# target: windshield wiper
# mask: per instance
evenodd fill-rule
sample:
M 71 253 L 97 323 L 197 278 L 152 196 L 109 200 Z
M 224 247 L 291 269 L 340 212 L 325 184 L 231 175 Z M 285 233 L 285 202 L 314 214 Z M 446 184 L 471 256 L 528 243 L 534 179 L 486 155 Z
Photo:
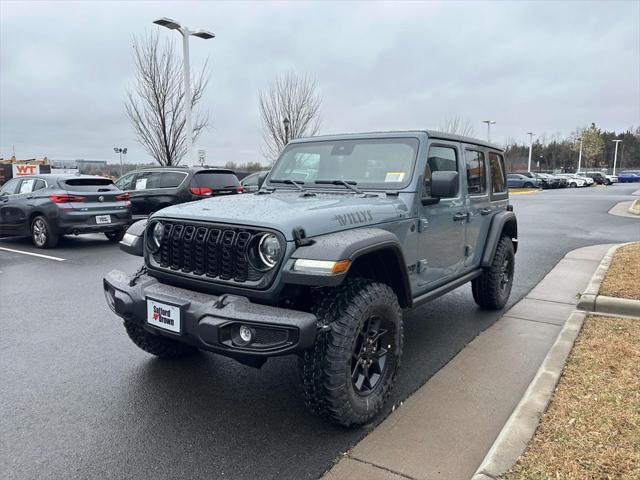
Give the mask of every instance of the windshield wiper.
M 342 185 L 350 189 L 359 194 L 362 194 L 363 192 L 355 186 L 358 183 L 356 181 L 337 179 L 339 180 L 317 180 L 313 183 L 318 184 L 325 184 L 338 185 Z
M 307 190 L 302 186 L 304 183 L 303 181 L 297 182 L 293 180 L 289 179 L 281 180 L 274 180 L 272 179 L 268 181 L 271 183 L 279 183 L 293 185 L 298 188 L 301 192 L 307 193 Z

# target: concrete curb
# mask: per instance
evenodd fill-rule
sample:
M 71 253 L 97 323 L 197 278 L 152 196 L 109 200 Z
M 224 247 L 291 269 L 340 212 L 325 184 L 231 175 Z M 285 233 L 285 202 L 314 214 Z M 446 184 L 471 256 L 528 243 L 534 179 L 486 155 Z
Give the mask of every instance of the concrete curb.
M 485 457 L 473 476 L 471 480 L 484 480 L 495 479 L 511 468 L 518 458 L 525 450 L 536 430 L 541 416 L 547 407 L 562 373 L 565 363 L 586 317 L 586 312 L 574 311 L 566 322 L 534 378 Z
M 538 427 L 540 417 L 546 410 L 562 373 L 564 366 L 588 312 L 594 312 L 597 307 L 617 310 L 620 306 L 616 299 L 597 295 L 601 284 L 611 263 L 615 251 L 626 243 L 611 247 L 604 256 L 590 281 L 577 306 L 581 311 L 575 310 L 569 317 L 526 391 L 473 476 L 471 480 L 494 480 L 511 468 L 523 453 Z M 623 302 L 628 310 L 627 302 Z M 614 300 L 613 304 L 608 300 Z
M 630 244 L 630 242 L 612 247 L 603 258 L 598 268 L 594 274 L 587 288 L 582 294 L 576 308 L 583 311 L 597 313 L 602 313 L 632 317 L 640 317 L 640 301 L 638 300 L 610 297 L 599 294 L 600 287 L 613 258 L 615 251 L 622 246 Z
M 628 210 L 628 213 L 635 215 L 640 215 L 640 200 L 634 200 Z

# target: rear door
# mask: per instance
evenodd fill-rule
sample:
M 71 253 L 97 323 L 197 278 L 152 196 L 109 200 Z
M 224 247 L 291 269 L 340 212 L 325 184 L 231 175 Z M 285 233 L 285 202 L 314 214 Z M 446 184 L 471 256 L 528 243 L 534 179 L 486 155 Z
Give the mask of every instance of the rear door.
M 493 209 L 490 202 L 488 189 L 489 185 L 487 170 L 487 157 L 485 148 L 469 145 L 465 145 L 464 150 L 464 160 L 466 175 L 466 181 L 468 194 L 467 201 L 468 220 L 466 233 L 465 254 L 465 266 L 472 266 L 479 262 L 481 250 L 488 231 Z

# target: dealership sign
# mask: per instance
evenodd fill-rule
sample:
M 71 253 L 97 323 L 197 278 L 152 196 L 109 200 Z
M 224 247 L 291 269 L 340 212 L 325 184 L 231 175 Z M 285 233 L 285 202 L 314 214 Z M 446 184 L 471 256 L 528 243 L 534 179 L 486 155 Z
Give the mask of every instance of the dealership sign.
M 40 172 L 40 167 L 41 166 L 37 165 L 13 164 L 13 177 L 16 177 L 30 175 L 38 175 Z

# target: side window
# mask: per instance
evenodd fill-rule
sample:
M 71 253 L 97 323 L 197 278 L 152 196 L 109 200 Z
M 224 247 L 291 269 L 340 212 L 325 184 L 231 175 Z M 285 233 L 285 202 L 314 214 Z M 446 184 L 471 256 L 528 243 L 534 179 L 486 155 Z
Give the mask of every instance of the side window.
M 186 176 L 186 174 L 179 172 L 164 172 L 160 174 L 160 188 L 175 188 L 179 186 L 182 182 Z M 147 187 L 150 188 L 158 188 L 156 187 Z
M 433 172 L 438 171 L 458 171 L 457 164 L 457 153 L 455 147 L 435 146 L 431 146 L 429 152 L 424 174 L 424 193 L 427 197 L 431 195 L 431 177 Z
M 499 193 L 506 193 L 506 184 L 504 170 L 504 161 L 502 155 L 494 152 L 489 152 L 489 158 L 491 170 L 491 175 L 492 193 L 496 194 Z
M 16 193 L 17 188 L 20 181 L 20 179 L 16 178 L 17 179 L 12 179 L 5 183 L 0 189 L 0 193 L 5 193 L 10 195 Z
M 35 183 L 36 179 L 24 179 L 21 184 L 18 193 L 20 194 L 27 193 L 31 192 Z
M 135 183 L 133 187 L 134 190 L 144 190 L 150 187 L 147 186 L 147 185 L 149 177 L 151 174 L 151 172 L 144 172 L 139 174 L 136 178 Z
M 480 195 L 486 193 L 486 169 L 484 153 L 476 150 L 465 150 L 465 159 L 468 188 L 469 195 Z
M 33 191 L 35 191 L 40 190 L 46 188 L 46 183 L 41 179 L 36 179 L 35 186 L 34 184 Z
M 133 187 L 132 183 L 136 174 L 135 173 L 132 173 L 125 175 L 117 180 L 115 183 L 116 185 L 119 189 L 124 191 L 133 189 Z
M 146 184 L 145 189 L 156 189 L 161 187 L 161 183 L 164 173 L 160 172 L 152 172 L 148 175 Z

